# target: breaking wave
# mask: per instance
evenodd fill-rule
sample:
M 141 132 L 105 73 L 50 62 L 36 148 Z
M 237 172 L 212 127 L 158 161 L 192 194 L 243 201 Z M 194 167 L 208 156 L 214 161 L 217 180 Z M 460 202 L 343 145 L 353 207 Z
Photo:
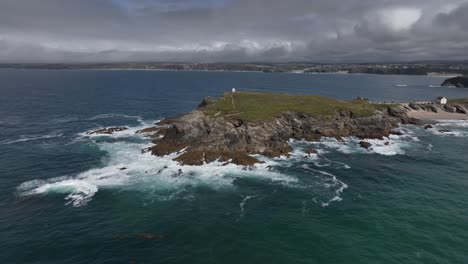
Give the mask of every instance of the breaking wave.
M 271 172 L 268 163 L 258 165 L 255 170 L 248 170 L 243 167 L 232 164 L 225 165 L 221 162 L 215 162 L 202 166 L 183 166 L 172 160 L 179 154 L 173 154 L 163 157 L 157 157 L 148 153 L 142 154 L 141 150 L 152 145 L 143 136 L 134 133 L 154 122 L 143 122 L 144 125 L 133 127 L 125 131 L 121 131 L 111 135 L 103 135 L 89 136 L 84 133 L 80 134 L 78 143 L 92 142 L 108 154 L 105 166 L 85 171 L 75 175 L 66 175 L 61 177 L 44 180 L 36 180 L 25 182 L 18 187 L 19 195 L 34 195 L 50 193 L 66 193 L 67 204 L 79 207 L 87 204 L 100 189 L 119 188 L 127 190 L 137 190 L 152 193 L 164 200 L 183 190 L 187 190 L 199 186 L 204 186 L 218 190 L 230 188 L 234 188 L 234 181 L 240 177 L 249 178 L 256 178 L 278 183 L 290 183 L 297 182 L 297 178 L 276 172 Z M 97 140 L 97 138 L 111 138 L 124 139 L 129 137 L 138 138 L 139 142 L 124 140 L 113 141 Z
M 408 149 L 413 148 L 416 144 L 420 143 L 420 139 L 416 136 L 414 132 L 410 130 L 401 130 L 402 135 L 391 135 L 382 139 L 364 139 L 364 140 L 354 137 L 343 138 L 340 140 L 333 138 L 323 138 L 317 143 L 313 144 L 324 147 L 327 149 L 333 149 L 345 154 L 357 153 L 364 154 L 376 154 L 388 156 L 399 155 L 404 155 Z M 367 150 L 363 148 L 358 144 L 362 141 L 365 141 L 373 145 Z M 325 149 L 323 153 L 327 153 Z
M 441 136 L 467 137 L 468 135 L 468 121 L 466 120 L 435 120 L 436 122 L 437 123 L 433 124 L 433 128 L 427 130 L 429 131 L 436 135 Z
M 134 132 L 153 124 L 157 121 L 140 121 L 141 125 L 132 127 L 127 130 L 117 132 L 111 135 L 87 135 L 81 132 L 75 140 L 77 144 L 94 144 L 107 154 L 103 159 L 104 166 L 87 170 L 81 173 L 43 180 L 28 181 L 18 186 L 18 195 L 41 195 L 49 193 L 65 194 L 66 203 L 76 207 L 87 205 L 100 190 L 110 190 L 114 189 L 145 192 L 153 199 L 159 200 L 176 199 L 191 199 L 196 188 L 205 187 L 218 191 L 235 191 L 242 186 L 236 183 L 239 179 L 256 180 L 282 188 L 300 190 L 312 197 L 312 201 L 323 208 L 333 203 L 343 201 L 342 194 L 349 187 L 333 173 L 338 170 L 345 171 L 351 169 L 350 165 L 329 158 L 328 152 L 355 153 L 389 155 L 403 155 L 407 149 L 422 143 L 413 131 L 407 129 L 401 136 L 393 135 L 382 140 L 368 140 L 372 145 L 373 150 L 367 151 L 359 146 L 359 138 L 347 138 L 342 141 L 326 138 L 319 142 L 290 141 L 293 151 L 290 157 L 282 157 L 271 159 L 260 156 L 256 156 L 264 162 L 251 169 L 233 164 L 225 164 L 217 161 L 201 166 L 183 166 L 173 160 L 180 152 L 163 157 L 157 157 L 147 153 L 141 154 L 141 150 L 151 146 L 150 140 Z M 244 196 L 240 204 L 240 216 L 244 216 L 247 200 L 264 195 L 250 192 L 249 196 Z M 318 151 L 314 154 L 310 154 L 305 150 L 312 146 Z
M 173 160 L 179 153 L 175 153 L 162 157 L 157 157 L 147 153 L 142 154 L 141 150 L 151 146 L 150 140 L 135 132 L 158 121 L 140 121 L 140 125 L 109 135 L 89 135 L 82 133 L 74 140 L 75 144 L 94 144 L 107 154 L 103 159 L 104 166 L 92 169 L 76 174 L 43 180 L 28 181 L 18 186 L 18 194 L 23 195 L 40 195 L 50 193 L 64 194 L 66 203 L 76 207 L 87 205 L 100 190 L 114 189 L 145 192 L 153 199 L 159 200 L 178 199 L 192 199 L 196 188 L 204 187 L 219 191 L 235 191 L 242 186 L 236 183 L 239 179 L 256 180 L 286 189 L 290 188 L 303 191 L 319 206 L 326 207 L 332 203 L 343 201 L 342 194 L 349 187 L 335 175 L 335 171 L 344 171 L 352 169 L 348 164 L 330 158 L 329 152 L 387 155 L 403 155 L 408 150 L 419 146 L 431 150 L 433 145 L 421 141 L 418 136 L 422 129 L 400 129 L 401 135 L 392 135 L 381 140 L 365 140 L 372 144 L 372 149 L 368 151 L 359 146 L 360 139 L 351 137 L 340 140 L 325 137 L 319 142 L 309 142 L 292 140 L 289 142 L 293 149 L 290 157 L 267 158 L 262 156 L 255 156 L 264 162 L 251 169 L 233 164 L 225 164 L 217 161 L 201 166 L 184 166 Z M 264 193 L 251 193 L 240 202 L 240 217 L 244 216 L 246 202 L 255 197 L 263 197 Z M 315 148 L 316 153 L 309 153 L 305 150 L 311 147 Z M 458 122 L 459 127 L 467 124 Z
M 135 119 L 139 121 L 142 121 L 142 117 L 141 116 L 137 116 L 121 114 L 110 113 L 108 114 L 100 114 L 89 118 L 88 120 L 96 120 L 103 119 L 116 118 L 120 118 Z

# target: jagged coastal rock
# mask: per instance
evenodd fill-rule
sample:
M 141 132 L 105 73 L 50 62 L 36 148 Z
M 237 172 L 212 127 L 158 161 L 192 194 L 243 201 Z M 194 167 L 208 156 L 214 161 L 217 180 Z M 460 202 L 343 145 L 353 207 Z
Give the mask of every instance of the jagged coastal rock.
M 468 86 L 468 76 L 458 76 L 460 77 L 456 77 L 450 78 L 446 80 L 442 83 L 442 86 L 452 86 L 460 88 L 467 88 Z
M 360 141 L 359 144 L 361 147 L 366 149 L 369 150 L 371 149 L 372 145 L 371 143 L 364 141 Z
M 154 127 L 145 129 L 163 137 L 152 142 L 156 145 L 146 150 L 157 156 L 162 156 L 177 152 L 182 153 L 174 159 L 184 165 L 200 165 L 217 160 L 224 162 L 230 162 L 241 165 L 251 165 L 261 162 L 252 154 L 258 154 L 270 157 L 288 156 L 292 149 L 288 143 L 289 139 L 316 141 L 323 137 L 333 137 L 339 139 L 343 137 L 354 136 L 360 138 L 380 139 L 390 135 L 393 129 L 397 128 L 400 123 L 417 123 L 417 120 L 408 117 L 404 108 L 398 105 L 382 104 L 375 104 L 361 100 L 345 101 L 315 96 L 256 93 L 227 93 L 216 101 L 211 98 L 204 99 L 198 108 L 189 113 L 179 116 L 166 119 L 156 124 L 165 128 Z
M 93 135 L 106 134 L 108 135 L 113 134 L 116 132 L 124 131 L 128 129 L 127 127 L 112 127 L 108 128 L 104 128 L 92 131 L 87 132 L 86 134 L 89 135 Z

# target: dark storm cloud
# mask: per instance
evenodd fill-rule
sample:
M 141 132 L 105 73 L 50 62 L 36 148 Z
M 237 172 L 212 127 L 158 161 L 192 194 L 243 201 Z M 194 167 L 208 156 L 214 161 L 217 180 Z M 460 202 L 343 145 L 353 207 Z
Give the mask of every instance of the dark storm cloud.
M 80 0 L 43 0 L 39 1 L 19 0 L 1 0 L 0 5 L 0 62 L 85 62 L 108 61 L 240 61 L 362 61 L 440 59 L 467 59 L 468 41 L 467 27 L 468 0 L 326 0 L 175 0 Z

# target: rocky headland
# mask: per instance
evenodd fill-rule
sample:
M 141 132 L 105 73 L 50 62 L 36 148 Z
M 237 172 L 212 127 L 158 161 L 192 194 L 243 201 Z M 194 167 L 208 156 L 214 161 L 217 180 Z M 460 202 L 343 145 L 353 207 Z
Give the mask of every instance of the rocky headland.
M 201 165 L 215 161 L 249 166 L 262 162 L 254 156 L 257 154 L 269 157 L 289 156 L 292 150 L 289 139 L 317 141 L 324 137 L 340 139 L 352 136 L 361 139 L 360 146 L 371 151 L 373 146 L 364 139 L 382 139 L 392 134 L 401 135 L 396 129 L 401 124 L 423 125 L 427 129 L 432 129 L 430 119 L 441 119 L 445 116 L 454 119 L 468 119 L 468 99 L 451 100 L 445 105 L 430 103 L 374 103 L 362 98 L 348 101 L 316 96 L 267 93 L 238 92 L 234 93 L 226 93 L 217 100 L 207 96 L 192 112 L 165 119 L 150 127 L 135 132 L 153 139 L 153 146 L 143 150 L 157 156 L 165 156 L 176 152 L 174 160 L 184 165 Z M 101 134 L 110 134 L 126 130 L 126 127 L 115 127 L 96 130 L 86 133 L 90 135 Z M 317 154 L 316 150 L 308 149 L 307 155 Z
M 444 86 L 452 86 L 460 88 L 468 88 L 468 76 L 457 76 L 459 77 L 455 77 L 447 79 L 440 85 Z
M 198 108 L 189 113 L 163 120 L 154 127 L 145 129 L 149 137 L 160 137 L 152 142 L 156 145 L 145 150 L 157 156 L 163 156 L 176 152 L 181 154 L 174 159 L 182 164 L 189 165 L 200 165 L 217 160 L 223 162 L 230 162 L 241 165 L 251 165 L 261 162 L 252 154 L 258 154 L 270 157 L 288 156 L 292 150 L 288 143 L 290 139 L 317 141 L 324 137 L 340 138 L 353 136 L 363 139 L 380 139 L 394 133 L 399 124 L 415 124 L 419 122 L 406 114 L 408 110 L 397 104 L 375 104 L 363 99 L 345 101 L 316 96 L 258 93 L 227 93 L 219 99 L 205 98 L 200 104 Z

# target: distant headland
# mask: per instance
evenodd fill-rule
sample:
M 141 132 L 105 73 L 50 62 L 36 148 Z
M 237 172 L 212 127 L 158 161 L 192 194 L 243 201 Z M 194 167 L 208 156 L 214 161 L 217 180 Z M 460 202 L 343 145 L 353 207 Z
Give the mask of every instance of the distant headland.
M 449 78 L 442 83 L 442 86 L 451 86 L 461 88 L 468 88 L 468 76 L 459 76 L 457 77 Z
M 387 63 L 383 62 L 379 63 L 316 63 L 308 62 L 286 63 L 263 63 L 259 62 L 243 63 L 226 63 L 220 62 L 216 63 L 162 62 L 135 62 L 113 63 L 6 63 L 0 64 L 0 68 L 27 69 L 84 69 L 107 70 L 156 70 L 179 71 L 241 71 L 271 73 L 346 73 L 351 74 L 362 73 L 366 74 L 417 75 L 450 76 L 468 75 L 468 61 L 422 61 L 418 62 Z

